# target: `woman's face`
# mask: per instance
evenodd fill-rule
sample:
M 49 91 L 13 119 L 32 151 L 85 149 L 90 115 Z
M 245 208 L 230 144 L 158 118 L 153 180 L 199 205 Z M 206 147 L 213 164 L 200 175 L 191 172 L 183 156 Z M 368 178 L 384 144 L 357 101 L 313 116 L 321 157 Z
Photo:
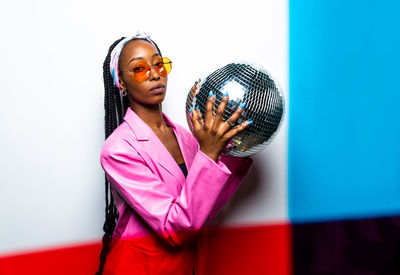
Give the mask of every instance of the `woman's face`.
M 151 66 L 150 75 L 148 79 L 141 82 L 138 82 L 134 77 L 132 72 L 120 72 L 120 86 L 122 89 L 127 91 L 127 95 L 131 104 L 134 102 L 143 105 L 158 105 L 164 100 L 166 92 L 167 82 L 167 76 L 161 76 L 153 69 L 155 68 Z M 156 48 L 148 42 L 144 40 L 133 40 L 125 44 L 119 59 L 119 65 L 120 71 L 132 71 L 136 63 L 144 61 L 152 66 L 160 56 Z

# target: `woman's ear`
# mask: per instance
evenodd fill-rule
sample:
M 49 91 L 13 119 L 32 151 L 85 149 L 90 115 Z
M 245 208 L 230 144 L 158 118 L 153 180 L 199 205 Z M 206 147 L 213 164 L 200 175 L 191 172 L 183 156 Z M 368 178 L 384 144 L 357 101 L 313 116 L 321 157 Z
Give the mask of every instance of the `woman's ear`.
M 119 83 L 120 89 L 126 91 L 126 86 L 120 76 L 119 79 Z

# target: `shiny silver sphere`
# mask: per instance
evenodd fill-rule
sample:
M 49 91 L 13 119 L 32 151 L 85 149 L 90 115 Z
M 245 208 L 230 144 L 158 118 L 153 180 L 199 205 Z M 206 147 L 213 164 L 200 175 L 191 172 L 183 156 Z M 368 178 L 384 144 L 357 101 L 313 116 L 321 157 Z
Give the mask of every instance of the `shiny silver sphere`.
M 239 157 L 244 157 L 252 155 L 265 148 L 271 141 L 278 129 L 283 119 L 284 111 L 284 97 L 278 85 L 267 72 L 252 65 L 241 63 L 231 63 L 211 73 L 201 81 L 197 90 L 193 89 L 188 93 L 186 104 L 186 116 L 189 127 L 193 134 L 193 126 L 191 120 L 190 107 L 194 108 L 198 107 L 204 118 L 206 104 L 210 91 L 214 92 L 216 96 L 214 108 L 214 113 L 218 106 L 226 90 L 229 95 L 229 100 L 223 115 L 223 120 L 226 121 L 236 109 L 246 102 L 245 108 L 236 124 L 239 124 L 246 120 L 251 120 L 254 122 L 244 130 L 232 138 L 224 154 Z

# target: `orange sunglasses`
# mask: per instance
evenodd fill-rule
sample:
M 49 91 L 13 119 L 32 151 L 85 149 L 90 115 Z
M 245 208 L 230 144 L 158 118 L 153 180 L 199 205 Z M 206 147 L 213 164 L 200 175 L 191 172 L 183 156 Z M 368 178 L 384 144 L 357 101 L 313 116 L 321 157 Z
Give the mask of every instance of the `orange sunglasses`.
M 127 70 L 121 71 L 119 72 L 133 72 L 133 77 L 134 77 L 136 81 L 141 82 L 149 79 L 150 75 L 151 67 L 153 67 L 157 73 L 161 76 L 167 76 L 170 72 L 172 68 L 172 61 L 166 57 L 159 57 L 161 58 L 157 59 L 154 65 L 151 65 L 144 61 L 141 61 L 137 62 L 131 70 Z

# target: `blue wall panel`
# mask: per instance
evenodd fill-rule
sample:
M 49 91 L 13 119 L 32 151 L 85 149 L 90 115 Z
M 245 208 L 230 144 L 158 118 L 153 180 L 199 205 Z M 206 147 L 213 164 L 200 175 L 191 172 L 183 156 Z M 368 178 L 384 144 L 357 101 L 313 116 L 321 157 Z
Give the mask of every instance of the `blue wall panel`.
M 289 126 L 289 217 L 294 222 L 391 215 L 400 213 L 400 40 L 400 1 L 350 1 L 290 0 L 290 103 Z

